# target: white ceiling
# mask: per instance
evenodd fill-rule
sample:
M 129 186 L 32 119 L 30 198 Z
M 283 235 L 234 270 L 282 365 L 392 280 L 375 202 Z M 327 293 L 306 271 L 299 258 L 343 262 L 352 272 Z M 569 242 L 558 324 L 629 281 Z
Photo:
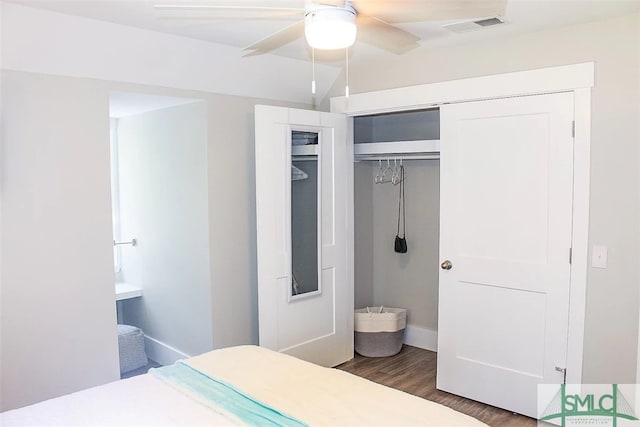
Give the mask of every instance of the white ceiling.
M 285 16 L 266 19 L 257 14 L 249 15 L 246 19 L 194 18 L 191 13 L 188 19 L 169 19 L 160 15 L 153 5 L 159 1 L 143 0 L 4 0 L 28 6 L 100 20 L 222 44 L 242 49 L 294 23 L 300 16 Z M 490 27 L 475 32 L 456 34 L 442 27 L 455 21 L 439 21 L 398 24 L 397 26 L 420 37 L 421 48 L 426 49 L 444 47 L 474 40 L 509 37 L 517 34 L 600 19 L 640 11 L 640 0 L 508 0 L 505 18 L 506 25 Z M 350 53 L 351 61 L 357 61 L 378 56 L 393 58 L 393 54 L 365 44 L 356 42 Z M 300 39 L 273 52 L 278 55 L 298 59 L 308 59 L 310 55 L 304 40 Z M 297 1 L 304 7 L 304 0 L 274 0 L 248 1 L 242 0 L 242 5 L 276 6 L 281 5 L 290 6 Z M 316 50 L 316 59 L 321 62 L 343 66 L 344 52 L 328 52 L 319 55 Z M 202 0 L 175 0 L 171 3 L 199 4 Z M 227 1 L 232 4 L 238 4 L 241 0 Z M 204 3 L 226 3 L 222 0 Z

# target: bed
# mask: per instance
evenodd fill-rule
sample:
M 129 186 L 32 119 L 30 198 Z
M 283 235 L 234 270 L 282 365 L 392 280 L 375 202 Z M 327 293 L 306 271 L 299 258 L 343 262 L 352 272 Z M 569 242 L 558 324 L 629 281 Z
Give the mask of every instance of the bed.
M 217 426 L 251 425 L 270 426 L 403 426 L 480 426 L 484 424 L 473 418 L 436 403 L 395 390 L 339 370 L 321 367 L 286 355 L 255 346 L 241 346 L 217 350 L 179 362 L 173 365 L 152 370 L 147 374 L 89 389 L 0 414 L 0 426 L 48 426 L 52 425 L 131 426 L 198 425 Z

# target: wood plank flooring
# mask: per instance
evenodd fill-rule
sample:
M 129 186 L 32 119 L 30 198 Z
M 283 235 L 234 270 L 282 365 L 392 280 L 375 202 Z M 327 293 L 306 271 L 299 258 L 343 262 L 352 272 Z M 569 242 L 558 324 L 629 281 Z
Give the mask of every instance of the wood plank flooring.
M 144 374 L 146 374 L 150 368 L 155 368 L 163 366 L 154 361 L 150 359 L 148 359 L 148 363 L 147 365 L 132 371 L 131 371 L 121 374 L 121 379 L 125 379 Z
M 439 403 L 471 416 L 491 426 L 535 427 L 537 423 L 535 419 L 530 418 L 471 400 L 444 392 L 436 389 L 436 353 L 410 346 L 405 345 L 400 353 L 394 356 L 381 358 L 368 358 L 356 354 L 354 359 L 338 366 L 337 368 L 368 379 L 375 382 Z

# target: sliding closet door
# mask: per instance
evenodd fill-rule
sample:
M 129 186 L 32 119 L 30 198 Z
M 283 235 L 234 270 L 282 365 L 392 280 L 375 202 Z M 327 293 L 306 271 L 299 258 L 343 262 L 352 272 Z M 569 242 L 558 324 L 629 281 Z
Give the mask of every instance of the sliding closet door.
M 572 212 L 573 142 L 573 94 L 545 95 L 448 105 L 441 107 L 441 210 L 438 367 L 437 388 L 529 416 L 536 416 L 537 385 L 543 383 L 562 383 L 567 350 Z
M 256 106 L 256 190 L 259 323 L 260 345 L 278 351 L 293 355 L 324 366 L 333 366 L 353 358 L 353 287 L 347 279 L 347 187 L 342 181 L 348 174 L 348 157 L 346 139 L 346 117 L 342 115 L 267 106 Z

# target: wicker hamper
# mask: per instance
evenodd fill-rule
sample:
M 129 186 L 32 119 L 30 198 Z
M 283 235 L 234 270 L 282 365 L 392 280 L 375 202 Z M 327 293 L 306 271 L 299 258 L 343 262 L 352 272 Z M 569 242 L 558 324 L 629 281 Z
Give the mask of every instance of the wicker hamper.
M 356 352 L 364 356 L 371 357 L 383 357 L 395 355 L 401 350 L 403 342 L 406 323 L 406 309 L 390 308 L 380 306 L 378 307 L 368 307 L 355 310 L 354 328 L 355 330 L 355 348 Z

